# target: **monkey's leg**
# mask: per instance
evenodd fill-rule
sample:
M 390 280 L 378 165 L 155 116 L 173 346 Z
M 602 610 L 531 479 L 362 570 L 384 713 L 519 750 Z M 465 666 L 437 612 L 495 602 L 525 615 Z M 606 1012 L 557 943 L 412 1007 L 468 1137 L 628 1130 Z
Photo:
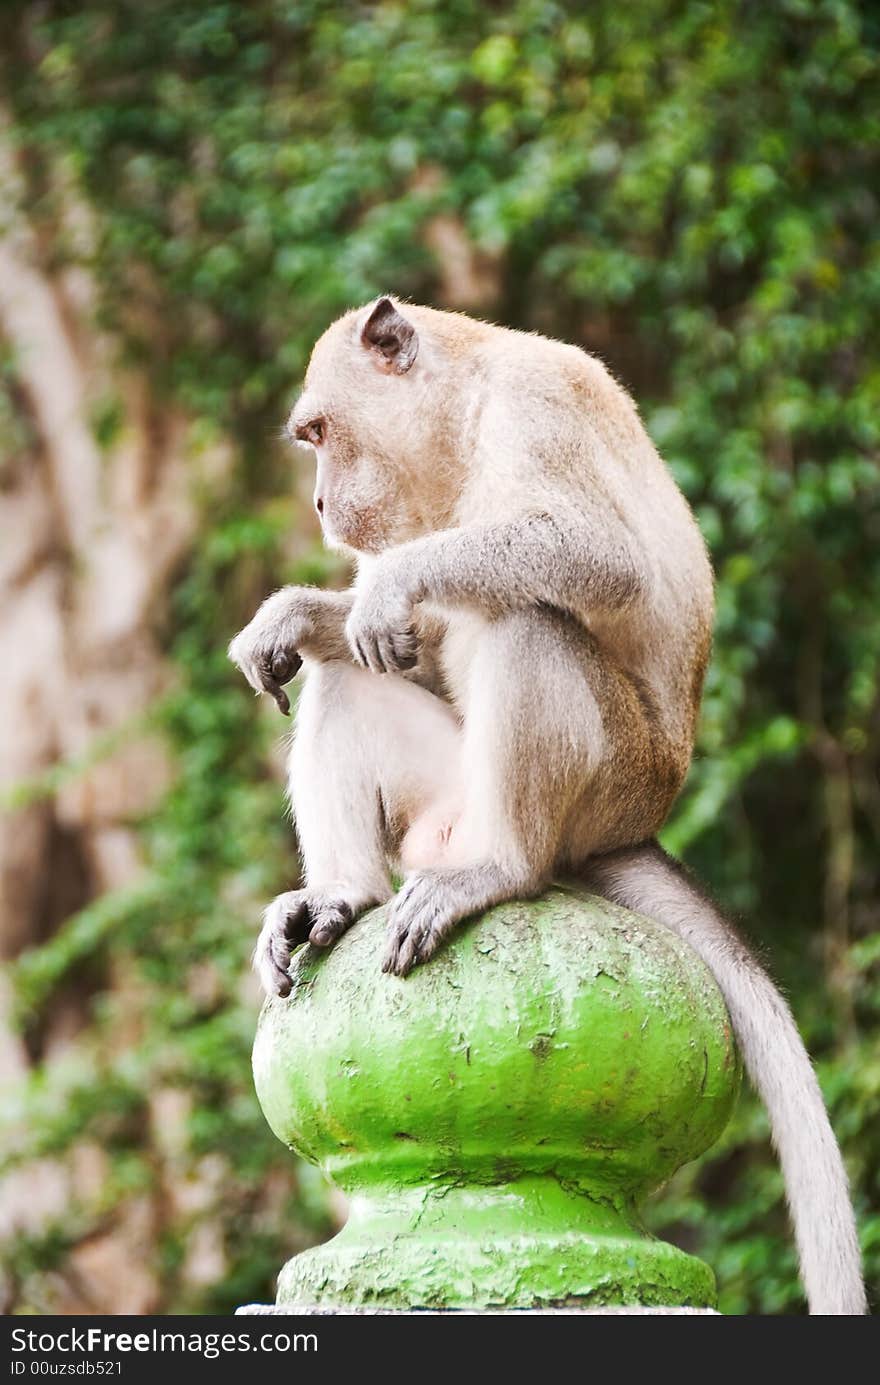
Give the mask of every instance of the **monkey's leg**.
M 532 609 L 485 622 L 474 641 L 463 734 L 464 798 L 462 816 L 453 824 L 443 868 L 418 870 L 409 876 L 393 907 L 383 969 L 404 976 L 418 962 L 428 959 L 459 921 L 504 900 L 538 893 L 552 878 L 576 803 L 583 798 L 604 749 L 603 719 L 584 668 L 593 654 L 589 636 L 565 617 Z
M 267 908 L 254 960 L 266 990 L 283 995 L 290 991 L 288 972 L 291 947 L 308 939 L 320 947 L 332 944 L 365 909 L 391 896 L 388 859 L 395 854 L 408 828 L 423 818 L 448 816 L 448 805 L 458 800 L 461 734 L 453 712 L 441 699 L 399 677 L 373 675 L 350 664 L 335 661 L 308 665 L 305 685 L 300 697 L 290 766 L 289 787 L 304 865 L 305 887 L 282 894 Z

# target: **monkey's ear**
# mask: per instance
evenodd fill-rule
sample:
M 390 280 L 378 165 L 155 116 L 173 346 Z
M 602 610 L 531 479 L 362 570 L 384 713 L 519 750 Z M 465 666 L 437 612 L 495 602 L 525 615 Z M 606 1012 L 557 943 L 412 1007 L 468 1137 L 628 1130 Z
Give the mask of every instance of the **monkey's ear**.
M 389 298 L 383 297 L 377 301 L 362 329 L 361 336 L 362 343 L 378 357 L 385 369 L 403 375 L 411 368 L 417 357 L 419 346 L 418 334 L 412 324 L 404 318 Z

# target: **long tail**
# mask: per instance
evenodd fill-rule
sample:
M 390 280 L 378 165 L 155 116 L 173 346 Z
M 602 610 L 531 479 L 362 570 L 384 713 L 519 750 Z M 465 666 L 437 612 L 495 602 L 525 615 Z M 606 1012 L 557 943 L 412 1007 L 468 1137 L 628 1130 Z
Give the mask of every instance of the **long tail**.
M 803 1279 L 811 1315 L 861 1315 L 867 1311 L 856 1228 L 844 1166 L 813 1068 L 789 1008 L 771 981 L 715 906 L 655 841 L 591 859 L 578 875 L 607 899 L 653 918 L 686 940 L 711 970 L 725 1000 L 747 1071 L 767 1109 L 774 1143 L 781 1163 Z

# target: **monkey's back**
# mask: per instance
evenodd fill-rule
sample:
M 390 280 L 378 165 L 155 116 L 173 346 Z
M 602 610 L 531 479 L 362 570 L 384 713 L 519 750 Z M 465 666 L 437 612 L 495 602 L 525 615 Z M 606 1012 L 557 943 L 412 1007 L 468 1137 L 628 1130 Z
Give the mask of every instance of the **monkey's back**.
M 461 524 L 483 515 L 504 519 L 531 512 L 569 517 L 573 534 L 606 516 L 624 532 L 639 560 L 642 579 L 637 597 L 616 609 L 587 609 L 587 593 L 582 618 L 608 657 L 637 681 L 652 701 L 661 734 L 675 747 L 675 758 L 689 760 L 711 641 L 714 602 L 711 565 L 694 514 L 646 431 L 632 398 L 598 359 L 573 346 L 545 338 L 482 325 L 473 342 L 474 376 L 482 381 L 481 400 L 473 432 L 473 459 L 458 509 Z M 468 641 L 476 638 L 477 623 L 464 621 L 461 633 L 448 636 L 451 664 L 466 669 Z

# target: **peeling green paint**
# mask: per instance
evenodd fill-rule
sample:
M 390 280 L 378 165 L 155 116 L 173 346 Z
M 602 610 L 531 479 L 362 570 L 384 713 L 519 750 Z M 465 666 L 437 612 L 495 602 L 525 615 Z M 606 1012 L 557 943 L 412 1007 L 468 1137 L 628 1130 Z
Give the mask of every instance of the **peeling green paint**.
M 504 904 L 462 929 L 439 955 L 404 981 L 380 973 L 385 909 L 373 910 L 328 953 L 306 946 L 294 958 L 292 995 L 264 1007 L 254 1048 L 255 1081 L 265 1115 L 279 1139 L 323 1169 L 351 1199 L 348 1223 L 332 1241 L 291 1259 L 279 1278 L 278 1302 L 346 1307 L 535 1307 L 616 1304 L 710 1305 L 714 1300 L 714 1275 L 704 1263 L 648 1236 L 638 1221 L 638 1201 L 715 1141 L 729 1118 L 741 1075 L 727 1015 L 713 978 L 689 948 L 657 924 L 572 889 L 555 889 L 537 901 Z

